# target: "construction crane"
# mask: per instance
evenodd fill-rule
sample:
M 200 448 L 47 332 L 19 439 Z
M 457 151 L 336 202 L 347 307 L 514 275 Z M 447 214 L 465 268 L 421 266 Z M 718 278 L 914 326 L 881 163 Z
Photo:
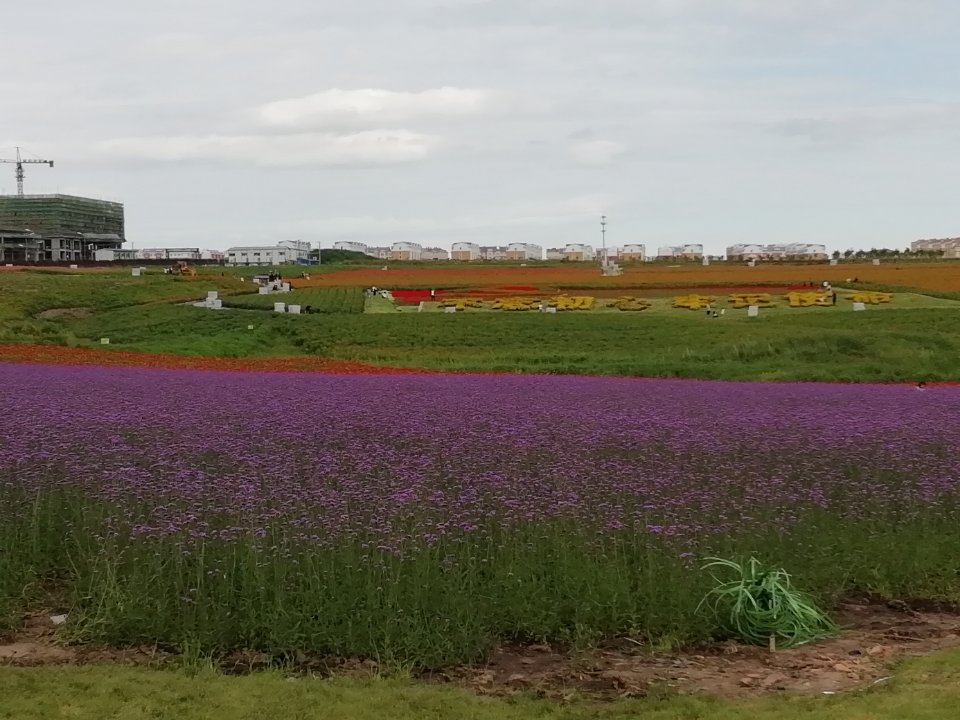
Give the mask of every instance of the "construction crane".
M 26 164 L 45 164 L 52 168 L 54 167 L 54 161 L 50 160 L 23 158 L 21 152 L 21 147 L 16 147 L 16 159 L 0 159 L 0 163 L 11 164 L 16 164 L 17 196 L 24 197 L 24 187 L 23 189 L 25 175 L 23 165 Z

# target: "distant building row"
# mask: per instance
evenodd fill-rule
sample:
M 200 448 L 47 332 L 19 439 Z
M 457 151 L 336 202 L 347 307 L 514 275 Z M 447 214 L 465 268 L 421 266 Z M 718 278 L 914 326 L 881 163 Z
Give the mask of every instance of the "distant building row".
M 915 252 L 938 252 L 943 253 L 943 256 L 949 258 L 960 258 L 960 238 L 950 238 L 946 239 L 937 239 L 919 240 L 912 243 L 910 248 Z
M 727 261 L 811 261 L 828 260 L 826 245 L 798 243 L 789 244 L 772 244 L 768 245 L 750 244 L 739 244 L 727 248 L 726 253 Z
M 203 250 L 199 248 L 172 248 L 138 249 L 109 248 L 96 250 L 93 259 L 98 262 L 110 262 L 159 261 L 197 261 L 224 262 L 226 253 L 215 250 Z
M 334 249 L 361 253 L 377 259 L 403 261 L 428 261 L 447 260 L 468 262 L 473 261 L 554 261 L 563 260 L 579 262 L 589 262 L 601 259 L 602 251 L 596 250 L 590 245 L 573 243 L 560 248 L 549 248 L 545 250 L 539 245 L 528 243 L 512 243 L 505 246 L 485 246 L 470 242 L 455 242 L 449 252 L 441 248 L 425 248 L 415 242 L 398 242 L 389 247 L 372 247 L 360 242 L 341 241 L 334 244 Z M 629 244 L 621 247 L 606 248 L 607 259 L 628 262 L 645 261 L 647 257 L 645 244 Z M 702 244 L 659 248 L 658 258 L 699 259 L 703 256 Z

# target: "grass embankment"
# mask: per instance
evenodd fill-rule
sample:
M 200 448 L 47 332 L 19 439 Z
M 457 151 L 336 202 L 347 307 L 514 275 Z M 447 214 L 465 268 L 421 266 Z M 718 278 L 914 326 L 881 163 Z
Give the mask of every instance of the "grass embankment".
M 163 274 L 161 270 L 148 271 L 146 275 L 135 278 L 127 271 L 86 273 L 50 272 L 5 272 L 0 275 L 0 342 L 25 342 L 45 344 L 69 344 L 74 340 L 62 320 L 106 310 L 157 303 L 172 303 L 203 299 L 208 291 L 215 290 L 226 295 L 249 290 L 249 284 L 241 283 L 238 278 L 220 274 L 206 275 L 190 278 Z
M 578 701 L 563 704 L 526 697 L 510 698 L 477 697 L 465 691 L 398 680 L 321 680 L 309 678 L 292 679 L 274 672 L 231 678 L 206 671 L 197 674 L 106 666 L 29 668 L 0 668 L 0 687 L 3 691 L 0 718 L 12 720 L 48 720 L 59 717 L 80 720 L 202 720 L 252 720 L 256 718 L 276 718 L 366 720 L 618 720 L 637 717 L 652 720 L 794 720 L 814 717 L 820 720 L 901 720 L 940 720 L 955 716 L 960 696 L 960 652 L 954 651 L 907 663 L 889 686 L 827 698 L 809 698 L 776 696 L 737 701 L 703 697 L 670 697 L 601 703 Z
M 585 374 L 746 380 L 941 381 L 960 380 L 955 358 L 960 354 L 960 312 L 953 309 L 888 309 L 858 313 L 812 309 L 763 314 L 755 320 L 728 313 L 722 320 L 679 311 L 672 316 L 604 313 L 577 315 L 467 313 L 451 316 L 440 314 L 389 314 L 289 316 L 239 311 L 217 312 L 163 305 L 120 309 L 77 320 L 62 320 L 62 332 L 94 344 L 100 337 L 111 337 L 112 347 L 149 352 L 232 357 L 259 357 L 309 354 L 390 366 L 451 371 Z

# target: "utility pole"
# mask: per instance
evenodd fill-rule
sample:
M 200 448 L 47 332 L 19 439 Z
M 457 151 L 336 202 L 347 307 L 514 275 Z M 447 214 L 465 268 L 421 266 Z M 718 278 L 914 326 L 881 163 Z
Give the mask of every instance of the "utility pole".
M 601 264 L 606 264 L 607 259 L 606 250 L 606 241 L 605 241 L 607 221 L 605 215 L 602 215 L 601 220 L 602 245 Z
M 16 159 L 0 159 L 0 163 L 12 164 L 16 164 L 17 194 L 20 198 L 24 196 L 24 184 L 25 174 L 23 164 L 45 164 L 54 167 L 54 161 L 50 160 L 36 159 L 26 159 L 22 158 L 21 147 L 16 147 Z

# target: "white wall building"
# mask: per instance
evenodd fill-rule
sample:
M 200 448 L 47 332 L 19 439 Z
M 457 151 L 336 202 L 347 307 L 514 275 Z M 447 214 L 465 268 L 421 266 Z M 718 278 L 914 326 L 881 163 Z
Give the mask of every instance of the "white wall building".
M 619 255 L 617 259 L 622 262 L 643 262 L 646 258 L 646 248 L 644 244 L 625 244 L 619 251 Z
M 457 242 L 452 244 L 451 259 L 455 261 L 476 261 L 481 259 L 481 248 L 479 244 L 468 242 Z
M 358 253 L 369 254 L 369 248 L 365 243 L 350 241 L 338 241 L 333 244 L 333 249 L 343 251 L 356 252 Z
M 679 246 L 665 246 L 658 248 L 658 258 L 665 259 L 690 260 L 701 260 L 703 257 L 703 248 L 702 244 L 687 244 Z
M 493 246 L 481 246 L 481 259 L 485 261 L 501 261 L 507 259 L 507 251 L 505 247 Z
M 159 248 L 155 249 L 141 249 L 137 250 L 137 259 L 144 260 L 185 261 L 196 261 L 201 259 L 201 252 L 199 248 Z
M 914 251 L 943 252 L 949 256 L 957 251 L 960 251 L 960 238 L 946 238 L 944 239 L 932 239 L 918 240 L 911 243 L 911 249 Z M 953 257 L 957 256 L 954 253 Z
M 726 254 L 728 260 L 735 261 L 818 261 L 828 259 L 826 245 L 803 243 L 761 245 L 757 244 L 738 244 L 727 248 Z
M 284 241 L 275 246 L 241 246 L 229 248 L 226 252 L 227 264 L 232 265 L 278 265 L 296 263 L 300 260 L 309 259 L 310 243 L 301 241 Z
M 592 246 L 584 244 L 577 244 L 575 243 L 566 245 L 563 251 L 564 258 L 570 261 L 579 262 L 590 261 L 594 259 L 595 255 Z
M 94 251 L 94 260 L 98 262 L 132 262 L 138 259 L 136 250 L 131 249 L 109 248 L 102 248 Z
M 726 255 L 728 261 L 747 261 L 763 259 L 765 254 L 765 246 L 758 244 L 737 244 L 726 248 Z
M 444 261 L 449 259 L 449 255 L 448 251 L 442 248 L 434 247 L 424 248 L 421 255 L 421 259 L 425 261 Z
M 563 248 L 548 248 L 545 254 L 546 260 L 551 261 L 558 261 L 563 260 L 565 256 Z
M 208 249 L 206 250 L 201 250 L 200 255 L 200 260 L 213 261 L 222 263 L 226 260 L 226 255 L 224 252 L 217 250 L 212 250 Z
M 418 261 L 422 259 L 423 248 L 420 244 L 411 242 L 395 242 L 390 249 L 390 259 L 397 261 Z
M 543 250 L 541 246 L 531 243 L 515 242 L 508 245 L 506 251 L 506 259 L 523 261 L 528 260 L 534 260 L 538 261 L 543 259 Z

